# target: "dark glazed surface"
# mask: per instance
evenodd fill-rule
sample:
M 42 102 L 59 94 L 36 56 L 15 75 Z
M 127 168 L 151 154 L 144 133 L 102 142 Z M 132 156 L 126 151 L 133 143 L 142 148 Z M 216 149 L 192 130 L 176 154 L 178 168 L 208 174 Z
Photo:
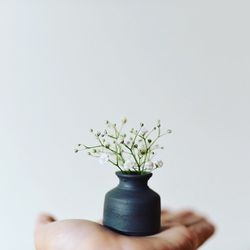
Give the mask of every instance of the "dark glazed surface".
M 105 197 L 103 224 L 113 230 L 128 235 L 140 236 L 151 235 L 159 232 L 160 228 L 160 215 L 161 211 L 160 200 L 160 196 L 155 192 L 149 188 L 147 184 L 149 179 L 153 175 L 150 173 L 143 175 L 128 175 L 117 172 L 116 174 L 120 181 L 118 186 L 108 192 Z

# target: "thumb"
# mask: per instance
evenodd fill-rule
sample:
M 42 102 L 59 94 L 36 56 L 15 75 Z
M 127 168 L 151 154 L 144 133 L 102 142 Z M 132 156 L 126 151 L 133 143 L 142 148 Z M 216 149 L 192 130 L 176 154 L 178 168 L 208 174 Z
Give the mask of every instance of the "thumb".
M 43 225 L 56 221 L 55 217 L 50 214 L 46 213 L 42 213 L 38 215 L 36 222 L 36 226 L 40 226 Z
M 42 213 L 38 215 L 36 220 L 35 227 L 35 234 L 36 234 L 40 231 L 42 231 L 39 229 L 42 229 L 44 225 L 51 223 L 55 221 L 56 221 L 55 217 L 47 213 Z
M 46 213 L 42 213 L 39 215 L 38 216 L 35 224 L 34 237 L 36 248 L 37 249 L 42 249 L 45 247 L 41 247 L 43 243 L 44 235 L 45 232 L 43 231 L 46 231 L 44 227 L 44 225 L 51 223 L 57 220 L 51 215 Z

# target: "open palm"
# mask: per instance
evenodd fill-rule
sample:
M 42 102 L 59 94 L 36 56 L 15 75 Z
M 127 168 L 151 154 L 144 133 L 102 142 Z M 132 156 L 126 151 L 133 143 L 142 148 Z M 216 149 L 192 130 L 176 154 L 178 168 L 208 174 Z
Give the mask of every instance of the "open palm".
M 35 240 L 36 250 L 195 250 L 207 240 L 214 233 L 214 226 L 203 217 L 191 211 L 184 211 L 176 213 L 170 213 L 164 210 L 161 217 L 162 223 L 162 231 L 158 234 L 152 236 L 140 237 L 129 237 L 116 233 L 97 223 L 85 220 L 69 220 L 57 221 L 51 216 L 47 214 L 43 214 L 38 217 L 35 233 Z

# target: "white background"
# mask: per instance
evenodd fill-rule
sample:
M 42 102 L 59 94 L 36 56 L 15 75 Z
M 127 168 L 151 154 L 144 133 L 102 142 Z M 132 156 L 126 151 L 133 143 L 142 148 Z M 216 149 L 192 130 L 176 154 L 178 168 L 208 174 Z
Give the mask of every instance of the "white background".
M 193 208 L 204 213 L 216 223 L 218 228 L 216 236 L 204 246 L 202 250 L 250 250 L 250 203 L 249 199 L 250 157 L 250 119 L 249 115 L 250 99 L 250 66 L 249 1 L 228 1 L 222 0 L 198 1 L 153 1 L 131 0 L 127 1 L 33 0 L 10 1 L 0 0 L 0 207 L 0 238 L 1 250 L 34 250 L 32 235 L 34 221 L 39 211 L 48 211 L 60 218 L 78 218 L 97 219 L 101 217 L 104 194 L 118 183 L 112 167 L 100 167 L 98 162 L 84 154 L 73 154 L 73 148 L 79 142 L 94 142 L 88 132 L 90 127 L 102 129 L 105 119 L 117 121 L 126 114 L 131 127 L 143 120 L 149 128 L 159 117 L 166 128 L 172 128 L 174 133 L 161 140 L 167 148 L 162 156 L 166 166 L 154 174 L 149 185 L 161 194 L 164 206 L 174 209 Z

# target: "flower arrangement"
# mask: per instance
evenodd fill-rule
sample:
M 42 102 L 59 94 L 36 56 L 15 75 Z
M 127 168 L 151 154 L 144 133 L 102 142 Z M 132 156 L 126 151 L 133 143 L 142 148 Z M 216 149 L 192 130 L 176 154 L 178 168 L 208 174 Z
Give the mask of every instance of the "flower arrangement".
M 106 129 L 102 132 L 90 129 L 90 132 L 94 135 L 97 140 L 97 144 L 93 146 L 88 146 L 84 144 L 78 144 L 75 150 L 76 153 L 83 150 L 87 151 L 88 155 L 98 158 L 100 164 L 110 163 L 116 167 L 124 174 L 136 174 L 143 175 L 163 166 L 163 161 L 161 160 L 154 161 L 155 151 L 165 148 L 157 144 L 158 139 L 167 134 L 173 132 L 169 129 L 164 133 L 161 132 L 161 123 L 159 119 L 155 126 L 151 130 L 147 130 L 144 125 L 144 123 L 140 123 L 139 129 L 132 128 L 128 133 L 123 132 L 124 126 L 127 122 L 127 118 L 123 118 L 121 121 L 121 125 L 118 127 L 116 123 L 111 123 L 110 121 L 106 121 Z

